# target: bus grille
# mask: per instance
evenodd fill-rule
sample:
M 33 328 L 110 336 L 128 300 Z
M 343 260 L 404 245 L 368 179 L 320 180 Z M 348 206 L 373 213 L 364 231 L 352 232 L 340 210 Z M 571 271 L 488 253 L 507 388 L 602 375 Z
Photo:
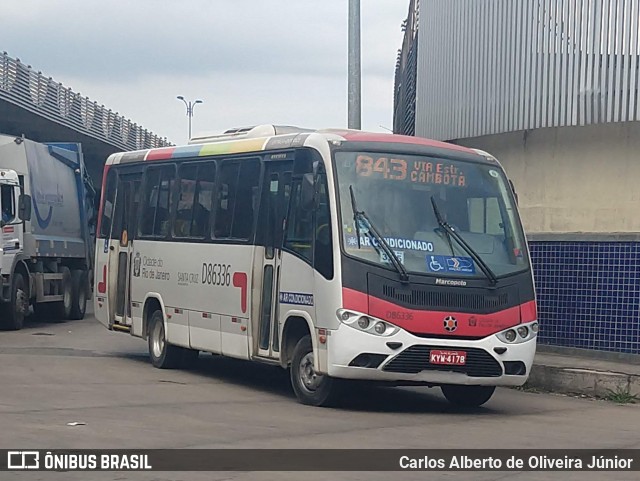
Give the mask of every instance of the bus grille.
M 425 370 L 445 371 L 463 373 L 471 377 L 500 377 L 503 373 L 502 368 L 498 361 L 494 358 L 485 350 L 476 348 L 461 348 L 445 346 L 435 346 L 415 345 L 408 348 L 402 352 L 385 365 L 381 370 L 390 372 L 415 374 Z M 429 363 L 431 349 L 442 350 L 458 350 L 467 352 L 467 356 L 465 365 L 459 366 L 453 366 L 434 364 Z
M 457 309 L 468 309 L 480 311 L 490 310 L 494 311 L 502 309 L 509 305 L 509 293 L 505 292 L 495 295 L 488 295 L 485 293 L 475 293 L 444 291 L 432 287 L 428 288 L 405 290 L 396 289 L 394 286 L 384 285 L 383 290 L 384 297 L 407 305 L 434 308 Z

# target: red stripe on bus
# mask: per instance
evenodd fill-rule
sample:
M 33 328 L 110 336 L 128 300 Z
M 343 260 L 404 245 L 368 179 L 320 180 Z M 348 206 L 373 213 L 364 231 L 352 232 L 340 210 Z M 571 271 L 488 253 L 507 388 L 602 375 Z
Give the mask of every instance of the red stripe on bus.
M 175 147 L 169 147 L 165 148 L 162 148 L 150 150 L 147 155 L 145 160 L 164 160 L 172 158 L 173 152 L 175 151 Z
M 246 313 L 247 309 L 247 294 L 248 278 L 246 273 L 240 272 L 234 272 L 232 279 L 233 286 L 240 288 L 241 302 L 241 309 L 242 313 Z
M 343 299 L 343 307 L 347 309 L 351 309 L 357 311 L 365 313 L 368 311 L 368 298 L 367 294 L 351 289 L 343 287 L 342 291 Z
M 102 294 L 106 294 L 107 286 L 107 264 L 103 264 L 102 275 L 102 280 L 99 281 L 97 285 L 98 293 Z
M 432 311 L 411 309 L 347 288 L 343 288 L 343 308 L 356 310 L 387 321 L 415 334 L 424 334 L 477 337 L 485 337 L 496 333 L 524 322 L 535 320 L 535 301 L 528 302 L 490 314 L 479 314 L 450 311 Z M 453 317 L 456 321 L 456 330 L 449 332 L 444 327 L 446 317 Z
M 419 137 L 391 134 L 361 132 L 345 132 L 341 134 L 347 141 L 368 142 L 375 142 L 396 143 L 422 145 L 438 148 L 459 151 L 476 154 L 476 152 L 468 148 L 461 146 L 444 142 Z
M 524 323 L 533 321 L 538 319 L 537 314 L 537 306 L 536 301 L 528 301 L 530 302 L 523 303 L 520 307 L 521 321 Z

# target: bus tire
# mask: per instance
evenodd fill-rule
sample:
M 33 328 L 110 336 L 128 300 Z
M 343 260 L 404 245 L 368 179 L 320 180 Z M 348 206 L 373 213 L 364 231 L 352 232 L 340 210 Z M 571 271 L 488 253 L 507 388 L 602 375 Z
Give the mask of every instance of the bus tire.
M 464 407 L 479 407 L 488 401 L 492 396 L 495 390 L 495 386 L 456 385 L 442 385 L 441 390 L 446 399 L 451 403 L 457 406 Z
M 162 369 L 172 369 L 180 366 L 182 359 L 182 353 L 180 348 L 167 342 L 162 311 L 159 309 L 153 312 L 149 323 L 148 342 L 150 359 L 153 366 Z
M 29 303 L 27 286 L 23 275 L 19 272 L 15 272 L 13 276 L 11 288 L 11 296 L 10 301 L 5 306 L 4 318 L 2 323 L 2 327 L 8 330 L 18 330 L 22 329 L 26 315 L 28 311 Z
M 66 266 L 62 266 L 60 272 L 63 276 L 61 282 L 61 293 L 63 296 L 63 300 L 53 303 L 55 320 L 62 321 L 70 319 L 73 305 L 73 292 L 71 271 Z
M 72 303 L 70 315 L 70 319 L 75 320 L 80 320 L 84 318 L 86 312 L 87 296 L 87 283 L 88 283 L 86 270 L 73 270 L 71 274 L 72 296 Z
M 290 376 L 291 384 L 298 400 L 303 404 L 315 406 L 329 406 L 335 404 L 339 397 L 340 386 L 338 380 L 325 375 L 318 375 L 313 368 L 314 354 L 310 335 L 306 335 L 299 340 L 294 349 L 290 369 Z

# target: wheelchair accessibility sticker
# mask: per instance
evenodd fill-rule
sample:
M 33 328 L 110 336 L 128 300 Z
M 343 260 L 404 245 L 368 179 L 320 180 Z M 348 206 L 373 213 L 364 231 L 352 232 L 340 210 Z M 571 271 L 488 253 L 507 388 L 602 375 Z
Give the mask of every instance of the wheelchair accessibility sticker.
M 469 257 L 459 257 L 436 255 L 430 255 L 426 257 L 427 269 L 431 272 L 451 273 L 460 274 L 475 274 L 475 269 L 473 259 Z

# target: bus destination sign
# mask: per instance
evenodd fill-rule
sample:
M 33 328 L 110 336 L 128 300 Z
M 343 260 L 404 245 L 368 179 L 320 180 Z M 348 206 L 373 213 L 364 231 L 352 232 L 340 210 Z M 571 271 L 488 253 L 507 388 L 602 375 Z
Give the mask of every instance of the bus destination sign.
M 458 167 L 444 161 L 418 160 L 407 161 L 407 159 L 386 157 L 373 157 L 369 155 L 359 154 L 356 159 L 356 172 L 358 176 L 381 178 L 389 180 L 402 181 L 423 184 L 431 184 L 461 187 L 466 187 L 466 180 L 464 172 Z

